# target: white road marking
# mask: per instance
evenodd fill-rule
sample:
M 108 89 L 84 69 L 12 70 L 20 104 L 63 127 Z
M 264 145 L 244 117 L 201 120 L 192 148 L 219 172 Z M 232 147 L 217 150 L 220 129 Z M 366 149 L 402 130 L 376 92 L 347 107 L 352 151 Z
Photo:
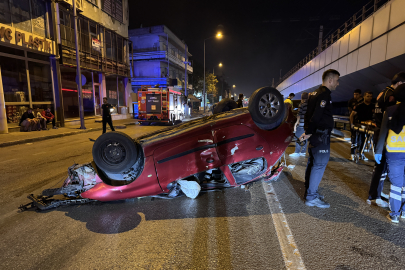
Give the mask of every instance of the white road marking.
M 272 184 L 263 181 L 262 183 L 266 196 L 276 231 L 284 261 L 287 269 L 306 269 L 296 243 L 293 236 L 288 224 L 280 203 L 278 199 Z
M 11 159 L 9 160 L 1 161 L 0 163 L 4 163 L 9 161 L 13 161 L 17 159 Z
M 31 154 L 35 156 L 36 155 L 45 154 L 47 152 L 39 152 L 41 153 Z

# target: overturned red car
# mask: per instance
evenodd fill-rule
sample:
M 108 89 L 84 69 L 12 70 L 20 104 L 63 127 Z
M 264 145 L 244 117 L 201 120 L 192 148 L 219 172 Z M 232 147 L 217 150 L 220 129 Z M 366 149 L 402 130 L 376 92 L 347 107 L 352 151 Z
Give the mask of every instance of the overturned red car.
M 20 207 L 21 211 L 33 208 L 44 210 L 62 205 L 86 203 L 92 201 L 109 201 L 148 196 L 167 198 L 173 198 L 183 193 L 193 198 L 202 190 L 236 187 L 265 178 L 269 179 L 277 177 L 284 167 L 281 158 L 293 137 L 293 126 L 296 120 L 289 105 L 284 104 L 283 97 L 275 88 L 264 87 L 255 91 L 250 98 L 248 108 L 232 109 L 231 100 L 225 100 L 216 105 L 226 111 L 160 130 L 134 139 L 120 132 L 111 132 L 103 134 L 95 141 L 92 152 L 94 160 L 89 164 L 74 165 L 68 169 L 69 175 L 61 188 L 44 190 L 41 195 L 29 195 L 30 203 Z

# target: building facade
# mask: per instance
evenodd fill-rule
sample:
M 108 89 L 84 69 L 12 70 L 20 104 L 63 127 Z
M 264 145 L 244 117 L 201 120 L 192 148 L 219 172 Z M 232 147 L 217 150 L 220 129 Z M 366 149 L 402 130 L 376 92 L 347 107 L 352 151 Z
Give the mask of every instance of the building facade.
M 62 126 L 66 124 L 73 123 L 75 118 L 79 117 L 78 97 L 76 79 L 76 59 L 74 23 L 72 5 L 72 0 L 54 1 L 46 0 L 0 0 L 0 133 L 17 130 L 20 117 L 29 108 L 40 111 L 49 107 L 55 114 L 58 124 Z M 80 58 L 83 82 L 83 104 L 86 117 L 93 117 L 101 114 L 102 97 L 107 97 L 109 101 L 115 108 L 113 118 L 129 118 L 127 107 L 130 101 L 131 86 L 129 82 L 130 70 L 129 54 L 132 49 L 132 45 L 128 38 L 128 28 L 129 20 L 127 0 L 75 0 L 78 17 L 77 23 L 78 27 L 77 37 L 79 42 Z
M 129 54 L 132 49 L 132 45 L 128 38 L 129 11 L 127 0 L 76 0 L 76 4 L 79 10 L 77 24 L 82 82 L 83 104 L 85 117 L 101 115 L 102 98 L 107 97 L 109 102 L 114 106 L 113 119 L 128 117 L 128 98 L 130 98 L 131 87 L 129 82 L 130 72 Z M 58 34 L 57 41 L 59 46 L 60 60 L 61 101 L 63 108 L 63 115 L 68 122 L 79 118 L 79 108 L 76 79 L 76 50 L 75 46 L 73 12 L 70 0 L 57 3 L 57 19 L 56 24 Z
M 55 90 L 53 82 L 56 77 L 54 73 L 54 64 L 51 60 L 55 57 L 57 50 L 56 43 L 52 40 L 51 21 L 51 12 L 49 3 L 41 0 L 0 0 L 0 47 L 0 133 L 7 133 L 10 128 L 14 128 L 18 129 L 18 125 L 21 115 L 30 107 L 41 109 L 45 109 L 48 107 L 54 108 Z
M 189 82 L 188 76 L 194 72 L 189 59 L 192 55 L 188 51 L 188 46 L 164 25 L 157 26 L 134 29 L 129 30 L 129 38 L 133 43 L 133 52 L 132 56 L 133 64 L 132 88 L 135 94 L 142 85 L 151 85 L 152 87 L 158 85 L 165 88 L 171 87 L 176 90 L 185 90 L 185 78 L 187 78 L 187 89 L 192 89 L 192 85 Z

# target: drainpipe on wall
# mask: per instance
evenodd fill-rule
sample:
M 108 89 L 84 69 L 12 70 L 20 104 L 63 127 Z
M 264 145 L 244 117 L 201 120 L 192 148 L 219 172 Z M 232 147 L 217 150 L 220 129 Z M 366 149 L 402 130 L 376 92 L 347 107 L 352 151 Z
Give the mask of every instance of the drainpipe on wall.
M 59 47 L 60 41 L 60 28 L 56 25 L 59 21 L 59 9 L 58 4 L 54 1 L 52 1 L 51 4 L 52 29 L 53 35 L 52 40 L 56 43 L 55 52 L 55 58 L 53 59 L 51 58 L 52 65 L 51 68 L 55 71 L 54 73 L 58 77 L 54 83 L 55 95 L 54 103 L 55 115 L 56 120 L 59 121 L 61 127 L 64 127 L 64 114 L 62 88 L 61 80 Z
M 83 100 L 82 91 L 82 80 L 80 64 L 80 60 L 79 49 L 77 33 L 77 18 L 76 1 L 74 0 L 71 2 L 73 3 L 74 23 L 75 42 L 76 50 L 76 61 L 77 67 L 76 82 L 78 85 L 78 90 L 79 106 L 80 122 L 81 124 L 80 129 L 85 129 L 84 116 Z

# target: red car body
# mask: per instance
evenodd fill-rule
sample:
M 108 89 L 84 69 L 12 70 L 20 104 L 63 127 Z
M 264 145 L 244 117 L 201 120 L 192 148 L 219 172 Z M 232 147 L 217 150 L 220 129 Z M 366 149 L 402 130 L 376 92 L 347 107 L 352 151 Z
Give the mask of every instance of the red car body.
M 282 156 L 293 137 L 293 127 L 296 120 L 288 106 L 284 120 L 277 128 L 269 131 L 261 129 L 254 123 L 248 109 L 238 109 L 212 116 L 188 122 L 174 127 L 134 139 L 142 147 L 143 159 L 143 170 L 137 178 L 128 184 L 115 186 L 105 183 L 100 177 L 96 175 L 96 185 L 90 189 L 80 194 L 81 197 L 100 201 L 108 201 L 155 195 L 169 192 L 171 183 L 195 174 L 212 169 L 219 168 L 228 181 L 227 186 L 234 187 L 247 183 L 236 180 L 228 165 L 256 158 L 263 157 L 266 162 L 266 170 L 260 175 L 246 182 L 251 182 L 259 179 L 264 176 L 271 176 L 272 170 Z

